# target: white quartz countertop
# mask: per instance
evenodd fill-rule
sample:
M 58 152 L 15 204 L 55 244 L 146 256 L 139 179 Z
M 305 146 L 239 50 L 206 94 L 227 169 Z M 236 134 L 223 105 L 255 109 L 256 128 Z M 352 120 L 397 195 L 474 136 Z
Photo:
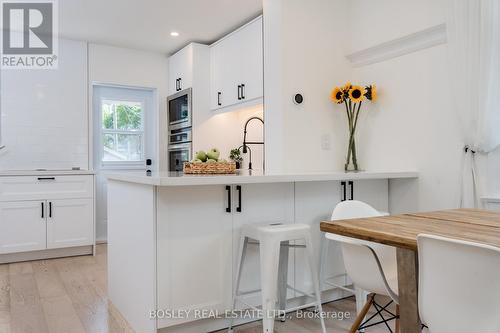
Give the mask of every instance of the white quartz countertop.
M 111 180 L 158 186 L 182 186 L 205 185 L 225 185 L 238 184 L 261 183 L 298 182 L 340 180 L 386 179 L 418 178 L 418 172 L 414 171 L 365 171 L 353 173 L 337 172 L 313 173 L 268 174 L 258 171 L 240 171 L 236 174 L 232 175 L 185 175 L 180 172 L 167 172 L 153 173 L 147 176 L 146 172 L 112 172 L 106 173 L 107 180 Z
M 16 170 L 0 171 L 0 177 L 5 176 L 50 176 L 71 175 L 92 175 L 96 173 L 91 170 L 71 170 L 67 169 L 65 170 Z

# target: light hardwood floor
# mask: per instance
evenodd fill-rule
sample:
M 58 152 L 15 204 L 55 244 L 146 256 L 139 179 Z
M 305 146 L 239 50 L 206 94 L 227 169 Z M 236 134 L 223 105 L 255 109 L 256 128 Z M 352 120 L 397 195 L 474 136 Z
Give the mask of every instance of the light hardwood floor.
M 98 333 L 102 332 L 117 333 L 130 333 L 134 332 L 107 301 L 106 245 L 98 245 L 96 256 L 85 256 L 0 265 L 0 333 Z M 293 318 L 283 323 L 276 321 L 276 333 L 321 333 L 319 322 L 315 320 Z M 325 311 L 349 311 L 354 316 L 354 300 L 350 298 L 340 301 L 330 303 L 325 306 Z M 345 320 L 327 320 L 328 332 L 335 333 L 347 332 L 353 319 Z M 260 321 L 235 328 L 236 333 L 255 333 L 262 332 Z M 382 326 L 365 330 L 370 333 L 389 332 Z

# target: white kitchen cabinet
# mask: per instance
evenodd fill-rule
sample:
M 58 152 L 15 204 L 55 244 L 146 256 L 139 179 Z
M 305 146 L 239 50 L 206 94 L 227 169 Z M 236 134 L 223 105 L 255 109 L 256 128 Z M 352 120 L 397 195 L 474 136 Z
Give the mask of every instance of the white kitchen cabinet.
M 229 106 L 251 102 L 263 97 L 263 48 L 262 25 L 262 17 L 259 17 L 210 46 L 211 67 L 211 109 L 216 110 L 224 108 Z
M 233 267 L 237 267 L 237 263 L 240 258 L 239 249 L 240 234 L 242 226 L 252 224 L 273 223 L 294 224 L 294 183 L 272 183 L 270 184 L 249 184 L 233 186 L 233 201 L 236 205 L 233 215 L 233 233 L 234 237 L 233 246 Z M 260 289 L 260 264 L 259 245 L 250 244 L 247 249 L 245 263 L 243 267 L 240 285 L 240 291 L 246 291 Z M 293 250 L 289 250 L 288 281 L 290 285 L 294 285 L 294 263 Z M 260 293 L 247 298 L 246 302 L 253 305 L 260 305 L 262 301 Z M 240 302 L 237 308 L 246 308 Z M 233 269 L 233 282 L 237 270 Z M 239 199 L 241 190 L 241 202 Z M 237 210 L 241 207 L 241 212 Z M 288 295 L 293 296 L 291 292 Z
M 44 175 L 0 176 L 0 263 L 63 256 L 64 252 L 49 252 L 55 249 L 74 248 L 69 255 L 84 254 L 92 253 L 94 242 L 94 184 L 93 175 L 89 174 L 77 175 L 70 175 L 42 174 Z
M 160 188 L 158 198 L 158 252 L 162 256 L 158 263 L 158 281 L 163 281 L 158 286 L 158 308 L 174 310 L 198 310 L 209 309 L 222 311 L 230 307 L 232 284 L 232 214 L 227 210 L 229 202 L 228 197 L 229 192 L 222 185 L 200 187 Z M 163 319 L 159 321 L 159 327 L 167 327 L 196 319 L 191 317 L 180 319 Z
M 169 58 L 169 78 L 168 85 L 169 95 L 175 94 L 176 92 L 192 87 L 193 71 L 193 44 L 190 44 L 185 47 L 174 54 Z
M 45 213 L 46 201 L 22 201 L 20 202 L 0 202 L 0 254 L 21 252 L 41 250 L 46 249 L 46 217 Z
M 69 199 L 67 200 L 52 200 L 48 201 L 47 226 L 47 248 L 50 249 L 76 246 L 93 245 L 93 224 L 88 222 L 93 220 L 93 203 L 91 199 Z

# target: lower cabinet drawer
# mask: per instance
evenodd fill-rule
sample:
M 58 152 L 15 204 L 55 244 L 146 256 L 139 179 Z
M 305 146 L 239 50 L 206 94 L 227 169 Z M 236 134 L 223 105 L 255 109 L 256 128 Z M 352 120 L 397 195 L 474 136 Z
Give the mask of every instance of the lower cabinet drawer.
M 93 175 L 64 175 L 62 176 L 30 176 L 0 177 L 0 201 L 34 200 L 53 199 L 86 198 L 93 198 Z

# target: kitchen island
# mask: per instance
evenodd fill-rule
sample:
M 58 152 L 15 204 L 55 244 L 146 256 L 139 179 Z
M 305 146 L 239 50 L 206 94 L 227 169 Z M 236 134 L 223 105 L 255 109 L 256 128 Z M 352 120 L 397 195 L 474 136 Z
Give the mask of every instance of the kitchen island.
M 413 171 L 340 173 L 270 174 L 241 172 L 235 175 L 184 175 L 180 173 L 108 173 L 108 283 L 110 300 L 137 332 L 206 332 L 227 327 L 228 320 L 218 316 L 231 307 L 232 284 L 236 263 L 240 226 L 251 223 L 306 223 L 312 225 L 313 241 L 319 262 L 322 238 L 319 229 L 320 221 L 329 219 L 333 209 L 338 201 L 355 199 L 365 201 L 381 211 L 390 211 L 390 202 L 403 200 L 405 196 L 415 197 L 417 173 Z M 304 255 L 300 248 L 290 249 L 287 282 L 296 289 L 310 291 L 312 287 Z M 326 263 L 322 271 L 322 278 L 334 276 L 334 283 L 348 285 L 340 251 L 336 245 L 329 247 Z M 241 284 L 241 290 L 259 289 L 258 246 L 250 247 Z M 287 296 L 290 307 L 307 303 L 301 295 L 290 290 Z M 324 287 L 322 299 L 328 301 L 344 296 L 341 291 Z M 259 295 L 247 298 L 247 304 L 260 305 Z

